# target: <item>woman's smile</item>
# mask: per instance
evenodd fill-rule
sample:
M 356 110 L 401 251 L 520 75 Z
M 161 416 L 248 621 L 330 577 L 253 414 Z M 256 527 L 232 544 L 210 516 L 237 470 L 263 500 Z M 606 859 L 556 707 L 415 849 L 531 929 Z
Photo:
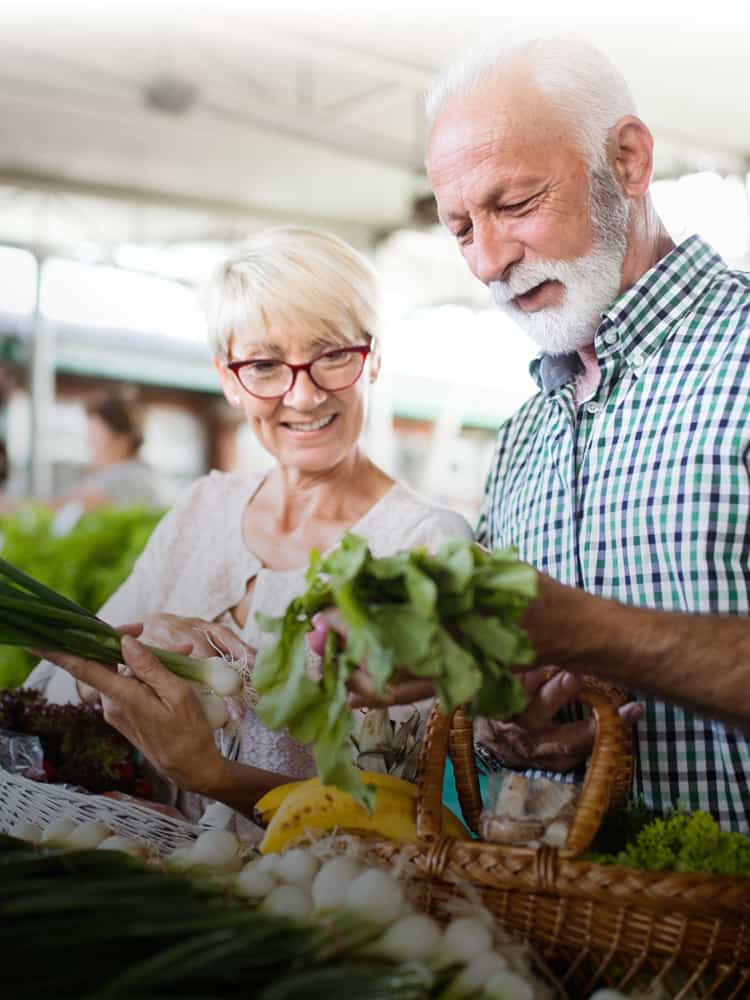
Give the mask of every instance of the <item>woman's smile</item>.
M 281 425 L 291 432 L 307 435 L 324 431 L 332 425 L 338 414 L 330 414 L 315 420 L 281 421 Z

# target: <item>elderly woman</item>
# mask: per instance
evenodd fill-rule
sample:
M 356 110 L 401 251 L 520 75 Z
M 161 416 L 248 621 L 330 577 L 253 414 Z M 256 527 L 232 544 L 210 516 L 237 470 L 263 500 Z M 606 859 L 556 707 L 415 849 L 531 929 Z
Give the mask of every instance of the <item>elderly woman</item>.
M 265 639 L 256 622 L 256 612 L 278 616 L 305 587 L 304 575 L 312 548 L 329 551 L 348 530 L 365 536 L 376 557 L 417 545 L 434 547 L 447 537 L 472 535 L 464 518 L 430 502 L 389 477 L 365 455 L 360 444 L 369 387 L 377 379 L 380 366 L 374 272 L 364 258 L 334 235 L 303 227 L 281 227 L 261 234 L 218 269 L 206 293 L 206 307 L 210 340 L 222 389 L 230 405 L 240 409 L 261 444 L 277 461 L 266 476 L 215 472 L 197 481 L 158 526 L 130 577 L 101 610 L 102 617 L 113 623 L 146 622 L 142 638 L 155 643 L 211 654 L 211 644 L 240 656 L 245 649 L 238 637 L 254 651 Z M 125 639 L 124 654 L 134 676 L 120 676 L 90 662 L 59 656 L 54 660 L 105 694 L 106 717 L 139 747 L 158 770 L 181 787 L 217 799 L 247 814 L 259 796 L 278 782 L 314 775 L 312 752 L 283 732 L 269 732 L 250 709 L 241 722 L 238 761 L 221 757 L 189 685 L 163 670 L 136 641 Z M 30 678 L 53 700 L 75 700 L 79 695 L 74 677 L 45 663 Z

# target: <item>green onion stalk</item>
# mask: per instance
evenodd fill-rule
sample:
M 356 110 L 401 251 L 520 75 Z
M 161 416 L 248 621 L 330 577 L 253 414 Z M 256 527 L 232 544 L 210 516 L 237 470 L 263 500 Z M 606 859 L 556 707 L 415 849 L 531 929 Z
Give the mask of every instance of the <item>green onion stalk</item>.
M 97 617 L 94 613 L 31 577 L 6 560 L 0 558 L 0 645 L 23 647 L 32 651 L 41 650 L 70 654 L 110 665 L 117 665 L 123 661 L 121 646 L 122 636 L 115 628 Z M 185 679 L 205 686 L 222 696 L 237 695 L 241 689 L 241 675 L 220 656 L 204 660 L 148 645 L 147 647 L 168 670 Z

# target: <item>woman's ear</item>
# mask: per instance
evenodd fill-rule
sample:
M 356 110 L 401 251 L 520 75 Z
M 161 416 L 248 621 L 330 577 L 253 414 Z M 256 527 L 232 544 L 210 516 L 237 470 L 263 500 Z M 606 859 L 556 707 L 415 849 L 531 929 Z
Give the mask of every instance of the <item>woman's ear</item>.
M 381 364 L 381 357 L 380 352 L 376 350 L 369 355 L 369 371 L 368 378 L 370 383 L 374 383 L 379 376 Z
M 608 153 L 610 164 L 624 194 L 627 198 L 639 198 L 647 192 L 653 169 L 653 137 L 646 125 L 635 115 L 627 115 L 617 121 L 609 132 Z
M 222 391 L 229 405 L 233 407 L 239 407 L 241 402 L 240 389 L 236 379 L 228 369 L 222 359 L 215 355 L 213 358 L 213 363 L 218 375 Z

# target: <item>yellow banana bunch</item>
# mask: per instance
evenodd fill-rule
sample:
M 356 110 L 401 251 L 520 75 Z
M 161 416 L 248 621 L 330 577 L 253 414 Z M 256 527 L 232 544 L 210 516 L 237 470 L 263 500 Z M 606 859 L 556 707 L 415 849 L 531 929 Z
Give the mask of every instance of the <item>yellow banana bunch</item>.
M 403 841 L 416 841 L 416 785 L 385 774 L 363 771 L 363 779 L 377 788 L 376 807 L 371 814 L 351 796 L 335 787 L 323 785 L 319 778 L 286 784 L 273 789 L 259 800 L 255 808 L 260 818 L 268 824 L 260 849 L 263 854 L 279 851 L 305 835 L 306 831 L 337 829 Z M 443 807 L 443 822 L 446 833 L 460 839 L 468 839 L 468 831 L 452 812 Z

